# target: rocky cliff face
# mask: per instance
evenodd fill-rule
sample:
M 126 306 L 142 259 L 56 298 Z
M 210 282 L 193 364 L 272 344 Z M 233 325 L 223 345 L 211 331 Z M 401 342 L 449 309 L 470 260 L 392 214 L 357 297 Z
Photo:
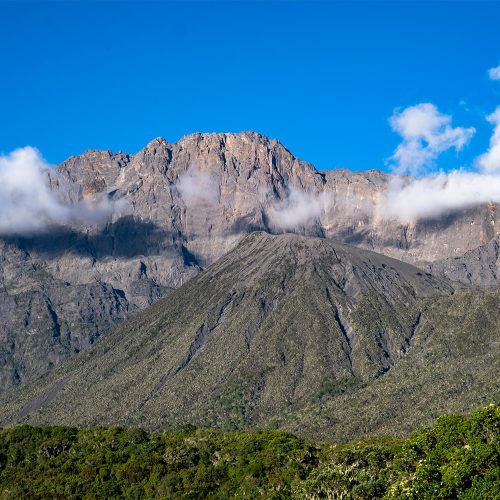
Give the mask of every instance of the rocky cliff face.
M 91 342 L 115 323 L 144 308 L 173 290 L 233 248 L 244 235 L 254 230 L 278 233 L 289 231 L 339 240 L 433 269 L 463 282 L 481 283 L 486 273 L 488 282 L 497 280 L 484 269 L 497 266 L 497 252 L 484 252 L 480 265 L 451 267 L 448 263 L 494 244 L 500 230 L 497 206 L 485 206 L 414 224 L 405 224 L 380 218 L 376 208 L 378 199 L 387 188 L 390 176 L 379 171 L 353 172 L 342 170 L 319 172 L 313 166 L 298 159 L 280 143 L 255 133 L 246 132 L 239 134 L 193 134 L 172 145 L 158 138 L 134 155 L 104 151 L 89 151 L 62 163 L 50 176 L 50 186 L 66 203 L 74 203 L 101 195 L 116 203 L 116 212 L 103 224 L 55 227 L 46 233 L 30 236 L 2 238 L 0 242 L 0 302 L 5 320 L 0 330 L 0 387 L 7 387 L 44 370 Z

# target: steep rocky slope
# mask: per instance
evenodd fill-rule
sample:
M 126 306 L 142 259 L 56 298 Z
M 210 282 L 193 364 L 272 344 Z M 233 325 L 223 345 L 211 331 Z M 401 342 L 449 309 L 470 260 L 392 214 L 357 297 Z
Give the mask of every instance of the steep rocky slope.
M 4 321 L 0 329 L 0 390 L 40 373 L 87 345 L 117 322 L 143 309 L 173 290 L 233 248 L 244 235 L 255 229 L 275 233 L 287 231 L 336 239 L 423 266 L 465 283 L 496 283 L 496 276 L 488 271 L 498 266 L 496 252 L 487 252 L 477 265 L 469 266 L 469 258 L 479 247 L 492 245 L 500 230 L 496 206 L 483 206 L 412 224 L 382 219 L 377 214 L 376 205 L 391 177 L 378 171 L 352 172 L 342 169 L 323 172 L 298 159 L 279 142 L 251 132 L 239 134 L 192 134 L 173 144 L 157 138 L 135 155 L 105 151 L 90 151 L 67 160 L 50 174 L 50 186 L 66 203 L 76 203 L 100 195 L 117 202 L 114 214 L 101 224 L 52 227 L 44 234 L 0 237 L 0 302 Z M 465 254 L 466 263 L 457 267 L 455 260 Z
M 0 403 L 1 425 L 16 422 L 62 423 L 73 425 L 104 424 L 125 424 L 157 428 L 189 422 L 227 428 L 267 425 L 287 411 L 300 416 L 300 410 L 331 394 L 356 391 L 391 373 L 413 349 L 414 337 L 426 316 L 422 305 L 429 296 L 436 303 L 454 292 L 451 285 L 408 264 L 365 250 L 324 239 L 289 234 L 274 236 L 264 233 L 252 233 L 220 260 L 167 297 L 146 309 L 102 339 L 90 350 L 81 353 L 38 380 L 8 394 Z M 436 335 L 447 333 L 438 329 Z
M 470 250 L 461 256 L 451 257 L 431 263 L 426 266 L 429 271 L 439 275 L 445 276 L 466 286 L 484 286 L 495 287 L 499 285 L 500 271 L 500 238 L 496 237 L 474 249 Z

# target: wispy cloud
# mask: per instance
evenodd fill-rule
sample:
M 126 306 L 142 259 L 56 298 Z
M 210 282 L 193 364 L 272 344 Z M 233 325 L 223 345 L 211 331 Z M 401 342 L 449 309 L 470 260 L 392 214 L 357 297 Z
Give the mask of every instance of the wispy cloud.
M 390 119 L 391 127 L 404 139 L 394 152 L 390 159 L 394 170 L 398 173 L 409 173 L 415 175 L 420 174 L 433 167 L 438 156 L 445 151 L 453 148 L 459 152 L 469 141 L 475 132 L 475 128 L 451 127 L 452 120 L 451 116 L 440 113 L 435 105 L 428 103 L 422 103 L 395 112 Z
M 487 117 L 487 120 L 494 125 L 494 130 L 490 142 L 489 149 L 482 155 L 478 157 L 477 164 L 481 170 L 489 173 L 494 172 L 500 172 L 500 106 L 498 106 L 494 112 Z
M 304 191 L 291 185 L 286 198 L 272 205 L 268 212 L 271 225 L 278 230 L 292 230 L 311 225 L 328 209 L 331 200 L 329 195 L 325 192 L 315 193 Z
M 218 201 L 220 186 L 219 188 L 219 183 L 210 173 L 201 171 L 196 167 L 190 167 L 186 172 L 180 175 L 175 185 L 181 197 L 187 205 L 198 205 L 201 203 L 214 203 Z
M 109 216 L 114 211 L 114 205 L 104 198 L 91 202 L 84 202 L 72 205 L 62 203 L 48 185 L 48 174 L 50 166 L 45 162 L 38 151 L 30 146 L 15 150 L 7 155 L 0 156 L 0 234 L 22 234 L 43 231 L 53 224 L 84 223 L 94 223 L 99 222 Z
M 489 76 L 491 80 L 500 80 L 500 64 L 499 66 L 491 68 L 488 71 Z

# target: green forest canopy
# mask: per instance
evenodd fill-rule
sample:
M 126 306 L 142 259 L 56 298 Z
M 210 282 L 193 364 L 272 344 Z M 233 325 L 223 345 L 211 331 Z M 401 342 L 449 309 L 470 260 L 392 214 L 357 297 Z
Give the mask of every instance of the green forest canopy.
M 0 498 L 111 498 L 115 497 L 148 498 L 325 498 L 500 498 L 500 406 L 491 405 L 475 411 L 468 417 L 453 415 L 439 418 L 433 427 L 421 429 L 408 439 L 376 438 L 344 444 L 315 443 L 303 440 L 283 431 L 262 430 L 227 433 L 188 426 L 159 433 L 148 433 L 140 429 L 44 427 L 19 426 L 0 430 Z

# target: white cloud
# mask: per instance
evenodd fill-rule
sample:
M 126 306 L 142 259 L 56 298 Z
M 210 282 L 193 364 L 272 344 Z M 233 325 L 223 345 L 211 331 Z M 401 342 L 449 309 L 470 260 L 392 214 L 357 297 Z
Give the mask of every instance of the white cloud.
M 437 157 L 446 150 L 453 148 L 459 152 L 469 141 L 475 132 L 474 128 L 451 127 L 452 116 L 441 114 L 432 103 L 423 103 L 408 107 L 401 111 L 396 111 L 390 119 L 391 128 L 403 138 L 402 143 L 398 146 L 391 158 L 394 163 L 394 169 L 399 173 L 419 174 L 427 168 L 432 167 Z
M 201 203 L 214 203 L 218 201 L 220 187 L 219 186 L 219 182 L 212 176 L 209 173 L 200 171 L 195 167 L 191 167 L 184 173 L 180 175 L 176 183 L 176 188 L 180 195 L 187 205 L 197 205 Z
M 383 218 L 397 219 L 405 223 L 424 218 L 435 218 L 448 213 L 490 202 L 500 203 L 500 106 L 486 119 L 495 126 L 488 151 L 476 159 L 476 171 L 454 170 L 447 173 L 442 172 L 432 173 L 422 177 L 407 177 L 397 176 L 390 183 L 387 191 L 377 206 L 377 215 Z M 412 108 L 406 108 L 412 112 L 404 116 L 404 112 L 397 116 L 399 120 L 393 125 L 405 139 L 401 147 L 405 147 L 415 138 L 423 137 L 430 146 L 435 140 L 436 130 L 445 137 L 437 138 L 438 145 L 423 153 L 430 158 L 435 158 L 439 149 L 450 144 L 448 138 L 456 136 L 456 141 L 451 139 L 451 144 L 458 149 L 467 141 L 467 134 L 462 131 L 471 129 L 451 129 L 451 118 L 439 114 L 433 105 L 420 105 Z M 419 144 L 415 148 L 419 155 Z M 444 146 L 438 146 L 442 142 Z
M 287 197 L 279 202 L 272 205 L 268 212 L 271 224 L 275 229 L 284 230 L 291 230 L 310 225 L 322 215 L 329 207 L 330 198 L 326 192 L 316 193 L 306 192 L 292 186 L 289 190 Z
M 87 223 L 98 222 L 112 213 L 114 206 L 105 199 L 99 200 L 92 204 L 84 202 L 72 205 L 63 204 L 48 186 L 48 172 L 50 167 L 43 159 L 38 151 L 30 146 L 15 150 L 7 155 L 0 156 L 0 234 L 22 234 L 41 231 L 54 224 L 66 224 L 74 222 Z
M 491 68 L 488 71 L 489 76 L 491 80 L 500 80 L 500 64 L 499 66 Z
M 498 175 L 475 172 L 468 172 L 461 170 L 456 170 L 451 172 L 434 174 L 419 178 L 411 178 L 397 177 L 392 180 L 386 194 L 382 199 L 378 207 L 378 215 L 384 218 L 398 219 L 405 224 L 424 218 L 435 218 L 447 213 L 489 202 L 500 202 L 500 176 Z
M 486 118 L 494 127 L 493 136 L 491 137 L 488 151 L 482 155 L 477 160 L 477 164 L 479 168 L 485 172 L 500 172 L 500 106 L 498 106 L 494 112 Z

